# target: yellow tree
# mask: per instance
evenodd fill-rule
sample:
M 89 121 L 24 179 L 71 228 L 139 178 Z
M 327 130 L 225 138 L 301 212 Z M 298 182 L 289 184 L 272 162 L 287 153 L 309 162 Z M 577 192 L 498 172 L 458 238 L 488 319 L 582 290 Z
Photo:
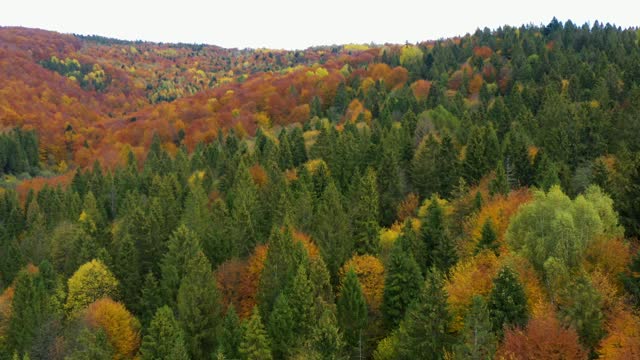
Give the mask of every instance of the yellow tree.
M 107 267 L 100 261 L 95 259 L 84 264 L 78 269 L 68 281 L 68 294 L 65 309 L 70 318 L 93 302 L 104 297 L 116 297 L 118 285 L 118 281 Z
M 140 343 L 140 325 L 137 319 L 127 310 L 123 304 L 116 302 L 109 298 L 102 298 L 89 305 L 85 313 L 84 319 L 88 325 L 94 328 L 98 327 L 104 330 L 109 342 L 115 351 L 114 359 L 132 359 L 137 354 Z

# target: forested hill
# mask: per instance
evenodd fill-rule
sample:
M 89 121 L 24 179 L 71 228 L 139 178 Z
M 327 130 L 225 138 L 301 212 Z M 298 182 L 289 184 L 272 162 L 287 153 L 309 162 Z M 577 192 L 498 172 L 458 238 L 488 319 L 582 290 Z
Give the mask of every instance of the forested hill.
M 161 44 L 75 36 L 22 28 L 0 28 L 0 328 L 0 359 L 490 359 L 630 359 L 640 355 L 640 258 L 637 254 L 640 214 L 640 31 L 596 23 L 582 26 L 553 20 L 549 25 L 486 29 L 458 38 L 403 45 L 353 45 L 318 47 L 302 51 L 225 49 L 206 45 Z

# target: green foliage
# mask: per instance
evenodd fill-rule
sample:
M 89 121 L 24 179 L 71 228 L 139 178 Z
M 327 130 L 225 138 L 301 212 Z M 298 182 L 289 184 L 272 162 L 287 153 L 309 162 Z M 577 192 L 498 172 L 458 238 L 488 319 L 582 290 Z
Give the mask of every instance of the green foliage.
M 504 327 L 525 327 L 529 317 L 527 306 L 527 298 L 523 287 L 519 281 L 516 273 L 508 267 L 503 267 L 493 281 L 493 288 L 489 294 L 488 307 L 493 325 L 493 331 L 502 335 Z
M 423 222 L 420 234 L 426 253 L 424 257 L 423 269 L 434 267 L 440 271 L 446 273 L 456 263 L 458 258 L 455 246 L 446 227 L 444 215 L 444 211 L 438 202 L 438 200 L 434 195 L 427 210 L 426 217 Z
M 576 329 L 582 344 L 593 351 L 604 335 L 604 319 L 602 311 L 602 297 L 585 276 L 580 277 L 571 284 L 567 292 L 566 303 L 561 305 L 561 317 L 567 325 L 569 325 Z
M 250 318 L 246 324 L 240 347 L 240 353 L 243 360 L 268 360 L 272 359 L 272 356 L 270 348 L 270 341 L 264 327 L 260 316 L 260 312 L 257 307 L 255 307 Z
M 43 277 L 40 273 L 31 273 L 26 270 L 20 272 L 15 281 L 15 291 L 12 303 L 11 315 L 8 326 L 7 341 L 9 347 L 15 351 L 21 353 L 30 351 L 31 346 L 37 333 L 43 325 L 48 316 L 49 306 L 48 294 L 45 285 Z
M 345 339 L 351 353 L 356 354 L 362 354 L 364 350 L 363 345 L 364 340 L 362 333 L 367 324 L 367 306 L 358 277 L 353 269 L 349 269 L 344 278 L 341 288 L 340 294 L 337 300 L 338 317 L 338 321 L 345 334 Z
M 195 233 L 184 226 L 180 226 L 171 237 L 169 241 L 167 250 L 161 261 L 161 271 L 162 273 L 161 288 L 163 292 L 163 297 L 165 301 L 172 306 L 174 305 L 178 290 L 182 281 L 189 271 L 190 264 L 198 258 L 200 250 L 200 241 Z
M 109 341 L 105 332 L 100 328 L 93 330 L 83 327 L 76 338 L 72 337 L 70 338 L 73 342 L 71 349 L 65 359 L 74 360 L 84 360 L 88 359 L 103 360 L 112 360 L 114 355 L 114 350 Z
M 311 336 L 311 340 L 312 348 L 319 354 L 319 358 L 325 360 L 337 360 L 343 358 L 344 348 L 344 342 L 342 334 L 339 329 L 335 315 L 331 310 L 325 308 L 317 323 L 313 328 Z
M 288 353 L 293 347 L 295 339 L 295 335 L 293 331 L 295 326 L 293 322 L 293 314 L 288 301 L 286 295 L 280 294 L 277 298 L 274 305 L 273 310 L 270 314 L 268 325 L 268 333 L 271 340 L 272 350 L 274 357 L 279 358 L 285 358 Z
M 402 237 L 397 239 L 394 244 L 388 261 L 385 278 L 382 309 L 384 317 L 388 327 L 392 328 L 396 326 L 404 316 L 406 310 L 410 304 L 418 295 L 423 281 L 420 268 L 414 258 L 412 253 L 405 248 L 405 238 L 403 234 Z
M 469 314 L 466 316 L 464 328 L 462 334 L 461 344 L 455 350 L 456 358 L 477 360 L 492 359 L 496 350 L 497 340 L 492 329 L 492 324 L 489 311 L 485 301 L 480 295 L 474 296 Z
M 498 253 L 499 245 L 497 242 L 497 234 L 494 227 L 492 218 L 490 216 L 483 225 L 481 232 L 481 237 L 477 245 L 476 251 L 479 252 L 486 249 L 493 251 L 497 255 Z
M 427 274 L 425 282 L 419 295 L 411 305 L 399 327 L 398 335 L 397 351 L 400 359 L 444 359 L 445 352 L 450 350 L 453 344 L 453 338 L 449 329 L 452 319 L 447 307 L 447 295 L 443 288 L 443 277 L 437 270 L 431 269 Z
M 368 168 L 364 175 L 360 179 L 356 187 L 352 204 L 351 216 L 353 236 L 355 244 L 355 250 L 361 254 L 375 254 L 377 251 L 377 244 L 379 229 L 379 198 L 377 186 L 377 177 L 375 172 L 372 168 Z
M 240 345 L 243 335 L 243 329 L 234 307 L 230 306 L 227 310 L 225 317 L 223 321 L 222 328 L 220 335 L 218 353 L 219 354 L 228 359 L 240 359 Z
M 175 318 L 172 310 L 167 305 L 159 308 L 152 320 L 147 333 L 143 338 L 140 351 L 142 360 L 158 359 L 169 360 L 184 360 L 189 359 L 185 348 L 182 330 Z
M 118 298 L 118 288 L 119 284 L 117 280 L 108 268 L 100 260 L 93 260 L 79 267 L 79 268 L 68 281 L 68 293 L 67 300 L 64 306 L 69 317 L 73 317 L 93 302 L 103 297 Z

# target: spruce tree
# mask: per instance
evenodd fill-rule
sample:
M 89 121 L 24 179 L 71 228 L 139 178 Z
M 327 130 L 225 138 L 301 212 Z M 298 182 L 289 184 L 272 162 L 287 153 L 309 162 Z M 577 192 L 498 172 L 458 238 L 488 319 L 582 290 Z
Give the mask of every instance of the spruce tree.
M 433 266 L 443 273 L 447 273 L 452 266 L 456 263 L 458 259 L 454 243 L 449 234 L 445 224 L 444 212 L 436 197 L 434 195 L 427 210 L 426 218 L 424 219 L 421 230 L 421 237 L 426 253 L 424 257 L 423 269 L 428 269 Z
M 353 204 L 351 214 L 353 236 L 355 243 L 355 250 L 361 254 L 373 254 L 377 253 L 377 246 L 380 227 L 379 224 L 379 198 L 377 186 L 377 177 L 375 172 L 372 168 L 368 168 L 364 175 L 360 179 L 354 192 Z
M 465 359 L 480 360 L 493 359 L 497 344 L 497 340 L 493 331 L 489 311 L 486 302 L 483 297 L 476 295 L 473 298 L 471 308 L 465 319 L 464 326 L 462 331 L 461 342 L 458 346 L 455 353 L 458 359 Z
M 48 316 L 49 308 L 48 296 L 42 276 L 38 273 L 31 273 L 27 270 L 22 270 L 17 277 L 15 283 L 15 290 L 11 308 L 11 315 L 8 322 L 7 341 L 10 348 L 20 353 L 28 352 L 38 331 Z
M 367 314 L 368 316 L 366 301 L 358 278 L 354 270 L 350 267 L 345 276 L 341 288 L 340 294 L 337 300 L 338 317 L 338 321 L 345 334 L 345 339 L 350 352 L 355 356 L 362 356 L 364 349 L 365 337 L 363 333 L 368 321 Z
M 595 353 L 595 349 L 605 334 L 604 325 L 604 319 L 602 311 L 602 297 L 585 276 L 581 276 L 570 286 L 567 292 L 567 298 L 561 308 L 560 313 L 565 323 L 575 328 L 583 345 Z
M 429 135 L 418 147 L 411 164 L 411 178 L 414 188 L 422 198 L 428 197 L 439 190 L 440 181 L 438 180 L 437 163 L 442 160 L 438 158 L 440 145 L 430 133 Z
M 162 290 L 152 271 L 146 274 L 141 291 L 141 314 L 140 316 L 143 327 L 145 327 L 149 324 L 159 307 L 164 303 L 162 294 Z
M 437 270 L 432 268 L 427 274 L 426 279 L 419 295 L 407 311 L 398 331 L 398 339 L 397 350 L 401 359 L 444 359 L 445 352 L 450 350 L 453 342 L 450 329 L 452 318 L 447 308 L 447 295 L 443 287 L 443 277 Z
M 161 268 L 162 276 L 160 284 L 163 293 L 163 297 L 167 304 L 174 307 L 178 290 L 183 279 L 188 273 L 188 266 L 190 262 L 197 258 L 200 248 L 200 242 L 195 233 L 183 225 L 178 228 L 171 237 L 168 243 L 168 248 L 161 261 Z
M 240 345 L 243 335 L 242 326 L 234 307 L 230 304 L 223 321 L 221 333 L 219 340 L 218 354 L 220 354 L 226 359 L 240 359 Z
M 392 150 L 385 147 L 383 153 L 378 170 L 379 177 L 377 176 L 380 201 L 379 205 L 382 225 L 387 226 L 392 225 L 396 218 L 396 209 L 403 196 L 403 187 L 398 156 Z
M 270 348 L 270 341 L 263 325 L 258 308 L 254 307 L 252 314 L 246 325 L 240 346 L 240 353 L 243 360 L 269 360 L 273 359 Z
M 178 291 L 177 302 L 178 315 L 185 334 L 185 342 L 192 359 L 206 359 L 216 350 L 216 341 L 220 323 L 221 306 L 219 293 L 208 261 L 202 252 L 198 252 L 197 256 L 189 262 L 187 273 L 183 279 Z
M 229 209 L 233 225 L 232 233 L 234 242 L 237 243 L 241 255 L 248 254 L 259 242 L 262 236 L 267 234 L 262 234 L 259 224 L 260 219 L 258 197 L 258 190 L 245 163 L 245 160 L 242 160 L 236 171 L 234 178 L 233 185 L 229 192 Z
M 307 264 L 304 263 L 299 266 L 296 275 L 290 288 L 287 292 L 287 297 L 293 317 L 294 333 L 300 336 L 304 336 L 308 335 L 311 325 L 314 320 L 314 303 L 315 299 L 313 294 L 314 290 L 309 278 L 307 268 Z
M 516 273 L 505 265 L 499 272 L 497 276 L 493 281 L 494 286 L 489 295 L 488 306 L 493 325 L 493 329 L 497 334 L 502 335 L 504 327 L 524 327 L 528 321 L 527 300 L 525 292 L 523 287 L 519 281 Z
M 343 358 L 344 350 L 344 346 L 345 346 L 342 334 L 339 329 L 335 315 L 330 309 L 326 308 L 322 313 L 318 322 L 314 325 L 311 336 L 311 345 L 312 347 L 322 360 L 337 360 Z
M 139 313 L 141 303 L 140 299 L 142 283 L 140 272 L 138 251 L 131 237 L 127 234 L 119 234 L 114 238 L 112 261 L 110 268 L 120 283 L 120 293 L 127 308 L 132 310 L 136 313 Z
M 275 358 L 286 358 L 293 346 L 297 334 L 294 333 L 294 327 L 292 310 L 285 294 L 280 294 L 277 298 L 274 305 L 273 310 L 270 315 L 268 325 L 267 327 L 269 336 L 271 340 L 272 352 Z
M 413 256 L 411 252 L 406 249 L 404 243 L 405 239 L 403 235 L 395 241 L 388 262 L 385 279 L 382 308 L 384 318 L 388 328 L 394 328 L 402 319 L 406 310 L 410 304 L 418 295 L 423 281 L 420 268 Z
M 163 360 L 185 360 L 189 359 L 184 342 L 182 329 L 176 320 L 173 311 L 167 306 L 163 306 L 157 310 L 143 339 L 140 350 L 141 359 L 146 360 L 158 359 Z
M 483 225 L 481 232 L 481 237 L 477 245 L 476 251 L 479 252 L 486 249 L 493 251 L 497 256 L 498 254 L 499 245 L 497 242 L 497 235 L 494 227 L 492 218 L 490 216 Z
M 437 152 L 436 173 L 438 185 L 436 189 L 437 193 L 446 198 L 450 197 L 454 188 L 458 183 L 458 179 L 460 175 L 459 167 L 459 155 L 451 137 L 447 134 L 443 136 L 443 138 Z
M 489 191 L 491 196 L 498 195 L 506 195 L 510 192 L 510 187 L 508 181 L 506 172 L 502 161 L 498 161 L 497 165 L 495 169 L 495 178 L 490 181 L 489 187 Z

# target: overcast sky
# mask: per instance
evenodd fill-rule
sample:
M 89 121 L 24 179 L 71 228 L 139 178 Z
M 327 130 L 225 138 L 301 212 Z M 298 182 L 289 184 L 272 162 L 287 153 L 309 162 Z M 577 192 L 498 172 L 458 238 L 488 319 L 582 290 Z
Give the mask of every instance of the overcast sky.
M 578 24 L 595 21 L 608 22 L 624 27 L 640 25 L 637 0 L 578 1 L 546 0 L 511 1 L 503 0 L 446 1 L 418 0 L 327 0 L 319 1 L 297 0 L 203 0 L 157 1 L 127 0 L 94 1 L 88 0 L 5 0 L 0 11 L 0 26 L 22 26 L 39 28 L 67 33 L 93 34 L 122 39 L 167 42 L 205 43 L 228 47 L 258 47 L 298 49 L 316 45 L 355 43 L 394 43 L 415 42 L 471 33 L 477 28 L 495 28 L 502 25 L 546 24 L 555 16 L 564 23 L 568 18 Z

